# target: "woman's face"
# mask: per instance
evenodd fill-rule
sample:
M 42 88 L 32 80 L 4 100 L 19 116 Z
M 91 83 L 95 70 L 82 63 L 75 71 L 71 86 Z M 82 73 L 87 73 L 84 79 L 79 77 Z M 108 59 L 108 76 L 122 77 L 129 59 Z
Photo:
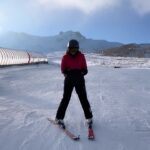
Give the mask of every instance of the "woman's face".
M 78 51 L 79 48 L 73 47 L 68 49 L 70 50 L 69 51 L 71 55 L 75 55 Z

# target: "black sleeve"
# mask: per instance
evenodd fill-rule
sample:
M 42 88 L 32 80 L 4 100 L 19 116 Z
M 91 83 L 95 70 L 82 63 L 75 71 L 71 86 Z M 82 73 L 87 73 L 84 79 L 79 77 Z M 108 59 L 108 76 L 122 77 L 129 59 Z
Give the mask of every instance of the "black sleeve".
M 68 70 L 64 70 L 62 73 L 67 75 L 68 74 Z
M 81 72 L 82 75 L 86 75 L 88 72 L 88 70 L 86 69 L 82 69 Z

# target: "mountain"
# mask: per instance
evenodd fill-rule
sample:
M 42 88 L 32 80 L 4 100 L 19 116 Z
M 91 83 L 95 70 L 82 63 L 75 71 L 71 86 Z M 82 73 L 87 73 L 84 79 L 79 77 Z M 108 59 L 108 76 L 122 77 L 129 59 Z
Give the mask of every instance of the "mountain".
M 2 34 L 0 34 L 0 47 L 10 48 L 15 49 L 29 50 L 33 51 L 46 52 L 46 53 L 54 51 L 64 51 L 69 40 L 72 39 L 77 39 L 80 43 L 80 49 L 87 52 L 92 52 L 98 50 L 110 48 L 115 47 L 123 45 L 122 44 L 118 42 L 110 42 L 103 40 L 97 40 L 89 39 L 84 36 L 79 32 L 68 31 L 66 32 L 61 32 L 57 35 L 53 36 L 47 36 L 43 37 L 39 36 L 35 36 L 24 33 L 11 32 L 7 32 Z
M 105 49 L 106 50 L 99 52 L 106 56 L 114 56 L 129 57 L 148 57 L 149 59 L 150 55 L 150 44 L 127 44 L 125 45 L 121 45 L 123 46 L 113 48 Z

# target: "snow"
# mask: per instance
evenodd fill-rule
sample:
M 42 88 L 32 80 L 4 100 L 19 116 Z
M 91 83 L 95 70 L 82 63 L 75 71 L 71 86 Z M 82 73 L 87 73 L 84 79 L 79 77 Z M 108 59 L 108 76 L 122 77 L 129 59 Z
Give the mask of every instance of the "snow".
M 63 53 L 53 53 L 48 55 L 50 61 L 49 65 L 25 66 L 20 67 L 0 68 L 0 150 L 49 150 L 47 149 L 55 150 L 92 150 L 90 149 L 99 150 L 150 150 L 150 103 L 149 99 L 150 95 L 150 78 L 149 59 L 127 58 L 104 57 L 93 54 L 85 54 L 88 61 L 89 74 L 85 76 L 88 98 L 91 104 L 94 116 L 94 128 L 96 136 L 96 141 L 89 141 L 87 138 L 87 128 L 86 128 L 84 115 L 77 96 L 74 91 L 65 116 L 65 121 L 67 128 L 81 137 L 81 140 L 77 142 L 71 140 L 62 132 L 60 130 L 49 123 L 46 118 L 50 117 L 54 118 L 63 93 L 63 82 L 64 78 L 60 71 L 60 59 Z M 115 70 L 114 66 L 120 66 L 121 68 Z

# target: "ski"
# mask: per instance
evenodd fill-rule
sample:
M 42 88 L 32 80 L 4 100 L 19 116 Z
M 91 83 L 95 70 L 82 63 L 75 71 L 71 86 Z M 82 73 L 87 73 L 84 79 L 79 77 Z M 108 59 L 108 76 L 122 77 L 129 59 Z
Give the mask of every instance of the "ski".
M 80 139 L 80 138 L 81 137 L 77 136 L 71 132 L 67 129 L 66 128 L 65 126 L 61 126 L 55 122 L 56 121 L 50 118 L 47 118 L 48 121 L 54 125 L 58 127 L 60 128 L 58 129 L 60 129 L 71 139 L 75 141 L 81 140 Z
M 90 126 L 89 124 L 88 129 L 88 139 L 91 140 L 95 140 L 95 136 L 94 131 L 91 124 Z

